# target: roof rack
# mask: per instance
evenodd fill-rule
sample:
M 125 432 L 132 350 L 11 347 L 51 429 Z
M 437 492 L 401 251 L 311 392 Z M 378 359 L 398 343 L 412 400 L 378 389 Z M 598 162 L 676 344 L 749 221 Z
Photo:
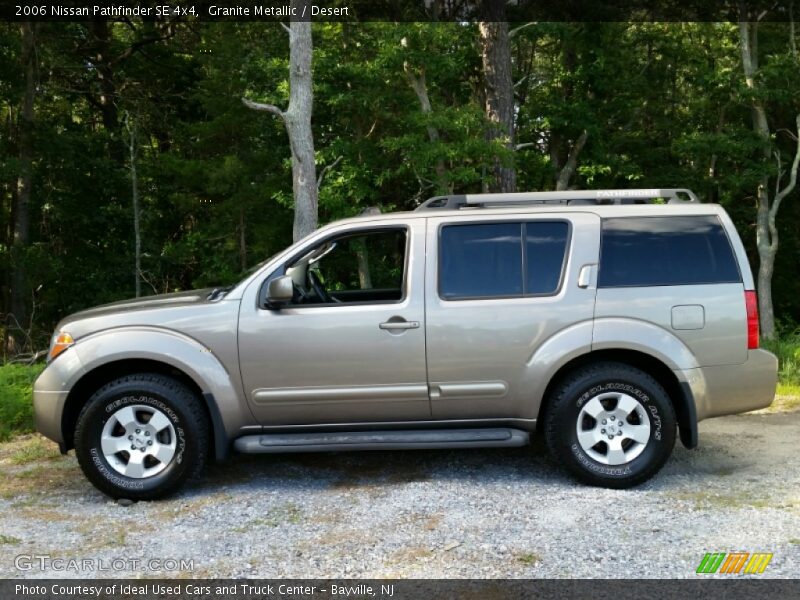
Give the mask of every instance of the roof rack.
M 439 196 L 431 198 L 422 203 L 416 210 L 454 210 L 468 208 L 481 208 L 529 205 L 597 205 L 666 203 L 670 204 L 691 203 L 700 203 L 699 199 L 691 190 L 680 188 L 670 189 L 623 189 L 601 190 L 579 190 L 544 192 L 500 193 L 456 195 Z

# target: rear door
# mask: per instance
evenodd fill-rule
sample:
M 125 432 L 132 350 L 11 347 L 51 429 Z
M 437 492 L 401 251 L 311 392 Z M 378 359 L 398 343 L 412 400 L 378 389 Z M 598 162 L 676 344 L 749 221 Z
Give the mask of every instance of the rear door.
M 540 345 L 565 327 L 592 320 L 595 295 L 593 276 L 598 261 L 599 219 L 595 214 L 550 212 L 542 214 L 477 216 L 470 214 L 428 219 L 426 282 L 426 338 L 432 413 L 436 419 L 535 418 L 536 407 L 531 397 L 530 362 Z M 591 327 L 585 327 L 585 346 L 591 345 Z

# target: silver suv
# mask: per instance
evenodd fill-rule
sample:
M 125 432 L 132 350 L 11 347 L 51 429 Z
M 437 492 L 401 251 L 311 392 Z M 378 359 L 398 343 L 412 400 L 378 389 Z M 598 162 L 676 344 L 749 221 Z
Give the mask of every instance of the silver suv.
M 719 205 L 701 204 L 689 190 L 651 189 L 452 196 L 431 198 L 412 213 L 370 214 L 329 224 L 260 265 L 247 278 L 231 288 L 185 292 L 120 302 L 86 310 L 63 319 L 53 337 L 48 365 L 34 386 L 37 429 L 67 451 L 73 447 L 88 480 L 109 496 L 148 500 L 174 491 L 211 459 L 223 460 L 232 448 L 245 453 L 311 452 L 333 450 L 505 447 L 525 445 L 538 426 L 556 460 L 585 483 L 616 488 L 633 486 L 651 478 L 669 457 L 678 431 L 685 447 L 697 446 L 699 420 L 766 407 L 773 401 L 778 360 L 760 347 L 754 283 L 742 243 L 728 215 Z

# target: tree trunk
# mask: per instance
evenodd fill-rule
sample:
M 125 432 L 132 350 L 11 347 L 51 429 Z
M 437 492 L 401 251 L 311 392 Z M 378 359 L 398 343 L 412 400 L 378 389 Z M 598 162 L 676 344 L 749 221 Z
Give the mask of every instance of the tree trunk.
M 135 297 L 141 297 L 141 244 L 140 221 L 140 206 L 138 188 L 137 166 L 136 133 L 136 123 L 128 118 L 129 140 L 130 167 L 132 198 L 135 251 L 134 271 L 135 291 Z
M 488 140 L 501 140 L 503 145 L 509 149 L 509 158 L 495 157 L 494 180 L 488 185 L 491 192 L 516 192 L 516 169 L 507 163 L 514 148 L 514 103 L 509 30 L 506 18 L 504 2 L 486 2 L 483 16 L 486 20 L 479 23 L 480 40 L 486 97 L 485 112 L 491 126 L 488 133 Z
M 779 149 L 774 154 L 778 164 L 774 197 L 770 199 L 769 178 L 766 174 L 759 182 L 757 193 L 756 241 L 759 257 L 759 267 L 757 280 L 761 333 L 765 339 L 775 338 L 774 310 L 771 291 L 771 286 L 775 260 L 779 246 L 778 230 L 776 223 L 778 211 L 783 200 L 795 190 L 800 164 L 800 113 L 796 117 L 796 129 L 797 133 L 795 154 L 789 173 L 789 180 L 785 186 L 781 188 L 783 173 Z M 739 27 L 742 62 L 747 88 L 752 91 L 751 110 L 754 131 L 762 141 L 762 151 L 765 162 L 770 161 L 774 149 L 765 107 L 759 96 L 756 78 L 759 69 L 758 56 L 758 24 L 747 20 L 749 16 L 744 2 L 739 3 L 740 18 Z
M 244 207 L 240 207 L 239 214 L 239 225 L 238 229 L 239 237 L 239 248 L 240 268 L 243 273 L 247 268 L 247 254 L 246 235 L 245 212 Z
M 120 139 L 122 134 L 117 103 L 117 92 L 113 69 L 111 65 L 111 35 L 108 21 L 104 19 L 97 19 L 91 23 L 91 30 L 95 39 L 94 54 L 91 58 L 101 92 L 97 98 L 103 124 L 110 137 L 109 155 L 117 164 L 124 165 L 124 140 Z
M 283 121 L 289 138 L 292 160 L 293 197 L 295 202 L 293 232 L 293 241 L 298 241 L 314 231 L 317 227 L 318 219 L 318 196 L 313 135 L 311 125 L 313 102 L 313 80 L 312 67 L 313 47 L 311 23 L 292 20 L 288 28 L 290 41 L 290 97 L 287 110 L 283 111 L 273 105 L 254 102 L 246 98 L 242 98 L 243 103 L 251 109 L 269 112 L 280 117 Z M 298 15 L 303 13 L 303 0 L 292 0 L 291 6 L 296 9 Z
M 571 147 L 566 163 L 560 170 L 557 178 L 556 187 L 557 191 L 569 190 L 569 185 L 577 169 L 577 160 L 579 155 L 586 143 L 588 137 L 588 133 L 585 129 Z
M 432 107 L 428 93 L 424 69 L 415 74 L 414 70 L 407 62 L 404 62 L 404 70 L 410 85 L 414 91 L 420 103 L 420 107 L 423 114 L 428 114 L 432 113 Z M 435 166 L 436 178 L 436 194 L 445 194 L 449 193 L 446 168 L 443 159 L 438 159 Z M 426 126 L 429 141 L 436 144 L 440 140 L 438 129 L 431 125 Z
M 36 57 L 35 46 L 35 27 L 31 22 L 20 23 L 21 44 L 21 68 L 25 75 L 19 123 L 18 144 L 19 173 L 17 179 L 12 209 L 14 215 L 13 219 L 10 304 L 10 311 L 14 318 L 9 324 L 10 330 L 19 329 L 22 335 L 27 324 L 27 313 L 28 287 L 25 253 L 30 243 L 30 206 L 32 182 L 32 170 Z M 8 339 L 12 352 L 22 350 L 19 341 L 13 334 Z
M 777 231 L 771 232 L 769 225 L 770 202 L 769 189 L 769 179 L 765 176 L 760 180 L 757 191 L 756 243 L 759 256 L 759 266 L 757 278 L 757 285 L 761 331 L 762 336 L 767 339 L 773 338 L 775 334 L 774 314 L 772 302 L 771 285 L 775 257 L 778 246 Z M 739 22 L 740 43 L 743 69 L 747 88 L 756 91 L 756 76 L 758 69 L 757 24 L 743 20 Z M 771 148 L 770 131 L 765 109 L 761 101 L 754 94 L 751 105 L 753 129 L 762 141 L 764 161 L 770 161 Z M 746 9 L 740 6 L 740 19 L 746 19 Z
M 311 22 L 293 21 L 290 25 L 290 98 L 287 110 L 284 114 L 284 121 L 291 145 L 293 189 L 295 204 L 293 238 L 296 242 L 317 229 L 318 217 L 318 196 L 316 184 L 316 176 L 314 143 L 311 125 L 313 102 L 312 79 L 312 62 L 313 48 Z

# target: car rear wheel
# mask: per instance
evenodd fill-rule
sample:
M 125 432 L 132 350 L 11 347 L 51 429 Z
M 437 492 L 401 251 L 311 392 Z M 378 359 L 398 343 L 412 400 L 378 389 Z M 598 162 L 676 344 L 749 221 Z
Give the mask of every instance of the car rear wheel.
M 553 456 L 581 481 L 594 485 L 615 488 L 625 488 L 637 485 L 651 478 L 663 465 L 671 453 L 676 437 L 676 421 L 673 407 L 665 390 L 653 377 L 638 369 L 622 363 L 602 362 L 576 371 L 559 384 L 551 398 L 545 418 L 545 435 L 547 444 Z
M 172 378 L 161 374 L 143 373 L 115 379 L 95 392 L 80 412 L 75 431 L 75 445 L 77 458 L 87 478 L 101 491 L 115 498 L 122 497 L 137 500 L 155 499 L 174 492 L 189 478 L 199 474 L 206 460 L 209 436 L 208 422 L 201 402 L 186 386 Z

